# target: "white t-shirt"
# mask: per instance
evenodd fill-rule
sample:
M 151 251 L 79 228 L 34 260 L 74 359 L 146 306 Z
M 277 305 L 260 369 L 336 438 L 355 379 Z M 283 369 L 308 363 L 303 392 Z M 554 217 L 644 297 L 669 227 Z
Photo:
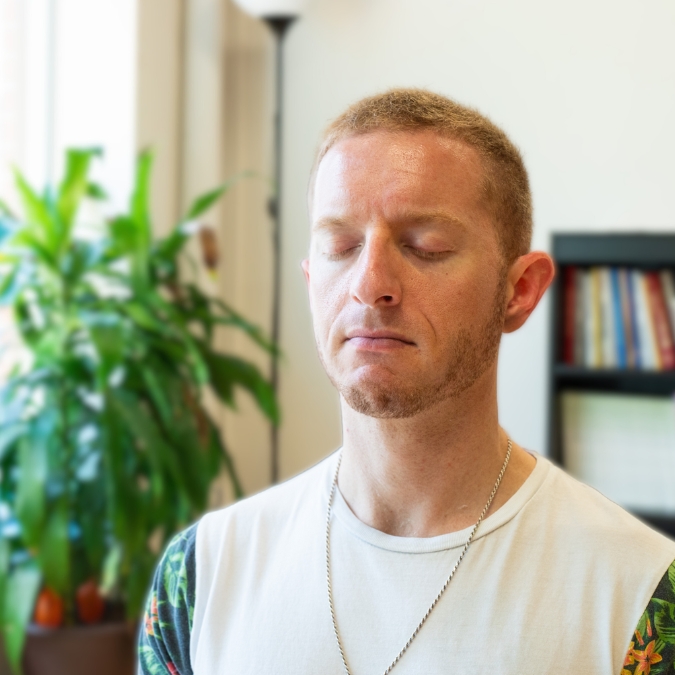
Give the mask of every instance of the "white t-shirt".
M 441 600 L 394 670 L 394 675 L 476 674 L 539 675 L 543 673 L 619 675 L 639 621 L 655 590 L 675 558 L 675 543 L 655 532 L 597 492 L 570 477 L 538 454 L 536 467 L 518 491 L 480 525 L 473 542 Z M 205 517 L 192 530 L 191 561 L 186 568 L 194 589 L 194 605 L 189 627 L 189 656 L 182 662 L 196 675 L 343 675 L 343 669 L 333 632 L 327 598 L 325 540 L 327 501 L 337 459 L 336 453 L 309 470 L 287 482 Z M 331 559 L 333 594 L 339 631 L 352 675 L 382 675 L 405 644 L 447 578 L 469 534 L 470 529 L 430 538 L 396 537 L 377 531 L 357 519 L 337 490 L 331 525 Z M 651 641 L 652 622 L 643 640 Z

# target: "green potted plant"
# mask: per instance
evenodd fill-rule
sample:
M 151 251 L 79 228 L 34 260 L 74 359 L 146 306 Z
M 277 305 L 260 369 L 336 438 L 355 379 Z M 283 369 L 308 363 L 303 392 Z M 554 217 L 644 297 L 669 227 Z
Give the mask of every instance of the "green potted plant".
M 156 561 L 169 537 L 205 511 L 210 484 L 223 468 L 228 472 L 236 497 L 242 492 L 231 458 L 202 400 L 209 387 L 225 405 L 233 406 L 236 386 L 250 391 L 266 416 L 277 423 L 277 405 L 270 385 L 254 365 L 214 348 L 214 333 L 220 325 L 242 330 L 264 350 L 274 349 L 258 329 L 222 301 L 209 297 L 180 274 L 179 259 L 196 228 L 195 221 L 226 192 L 226 185 L 198 198 L 172 233 L 163 238 L 153 238 L 149 209 L 150 152 L 140 154 L 129 211 L 108 221 L 102 231 L 81 233 L 76 217 L 85 198 L 104 198 L 103 191 L 89 180 L 89 170 L 95 150 L 69 150 L 64 175 L 58 189 L 37 194 L 17 171 L 16 185 L 23 212 L 18 218 L 3 203 L 0 218 L 0 304 L 10 305 L 28 358 L 0 388 L 0 616 L 6 652 L 14 670 L 40 671 L 39 659 L 52 653 L 44 645 L 67 634 L 83 641 L 96 632 L 86 624 L 124 627 L 138 619 Z M 52 654 L 49 672 L 91 672 L 91 665 L 83 664 L 80 650 L 79 663 L 57 665 Z M 128 666 L 107 663 L 98 642 L 97 674 Z M 201 231 L 208 265 L 214 264 L 213 237 Z M 31 642 L 42 644 L 31 657 Z

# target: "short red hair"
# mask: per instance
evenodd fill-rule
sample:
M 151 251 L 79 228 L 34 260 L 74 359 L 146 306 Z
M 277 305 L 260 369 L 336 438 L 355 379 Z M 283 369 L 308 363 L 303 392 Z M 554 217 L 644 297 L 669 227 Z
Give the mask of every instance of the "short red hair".
M 486 202 L 491 209 L 497 222 L 497 230 L 502 252 L 507 264 L 529 251 L 532 231 L 532 203 L 528 177 L 520 152 L 501 129 L 480 113 L 443 96 L 421 89 L 393 89 L 380 94 L 362 99 L 351 106 L 328 126 L 322 136 L 312 172 L 310 193 L 313 189 L 314 178 L 320 162 L 331 147 L 343 139 L 379 130 L 404 131 L 433 130 L 444 136 L 459 140 L 476 149 L 483 160 L 485 172 L 483 186 Z

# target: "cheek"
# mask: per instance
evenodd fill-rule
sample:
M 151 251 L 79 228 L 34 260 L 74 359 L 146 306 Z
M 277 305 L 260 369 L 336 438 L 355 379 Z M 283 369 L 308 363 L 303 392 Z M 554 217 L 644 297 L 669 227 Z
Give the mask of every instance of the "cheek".
M 323 344 L 327 340 L 331 329 L 344 306 L 348 296 L 347 292 L 349 285 L 345 275 L 330 274 L 321 264 L 312 267 L 309 291 L 312 306 L 313 322 L 316 336 Z
M 455 334 L 460 330 L 473 330 L 484 325 L 486 316 L 492 314 L 494 301 L 494 285 L 483 278 L 477 279 L 475 275 L 460 275 L 448 274 L 431 287 L 427 287 L 424 292 L 415 295 L 422 298 L 422 302 L 428 309 L 428 313 L 435 318 L 436 331 L 440 334 L 449 335 Z

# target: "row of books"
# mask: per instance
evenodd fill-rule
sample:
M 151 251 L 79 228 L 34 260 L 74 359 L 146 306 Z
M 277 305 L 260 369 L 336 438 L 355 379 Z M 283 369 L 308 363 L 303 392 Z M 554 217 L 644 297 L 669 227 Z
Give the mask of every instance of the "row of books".
M 647 271 L 639 269 L 598 266 L 587 268 L 569 266 L 563 269 L 564 316 L 563 359 L 566 364 L 591 368 L 605 368 L 657 370 L 675 369 L 675 275 L 671 269 Z

